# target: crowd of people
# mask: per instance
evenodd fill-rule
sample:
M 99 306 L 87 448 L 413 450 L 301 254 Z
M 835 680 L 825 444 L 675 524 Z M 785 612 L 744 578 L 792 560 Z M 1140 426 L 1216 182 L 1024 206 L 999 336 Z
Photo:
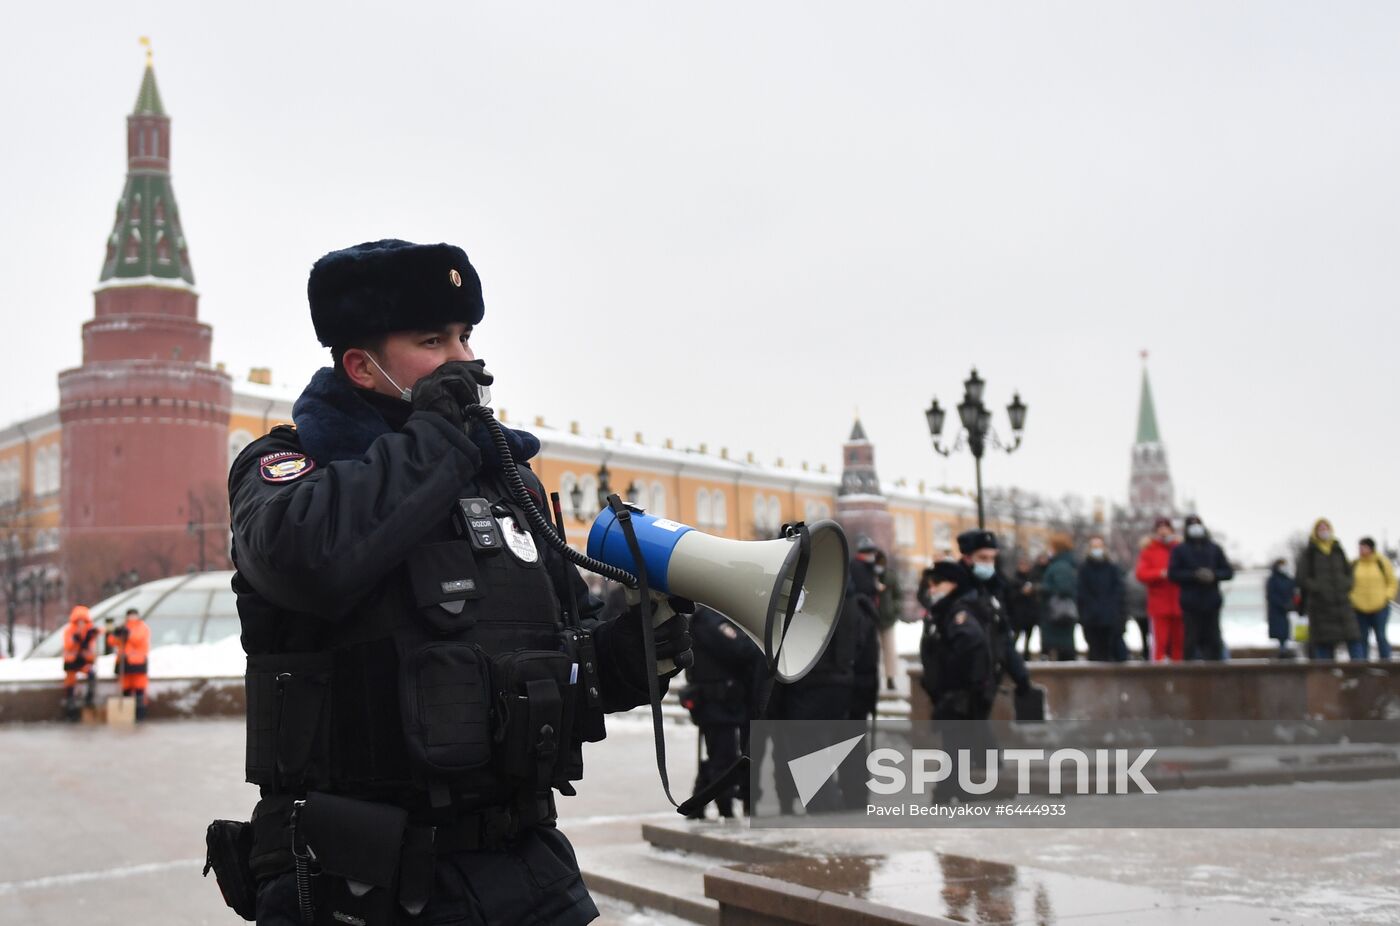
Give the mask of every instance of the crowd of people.
M 761 715 L 774 720 L 850 720 L 873 724 L 881 688 L 895 689 L 897 664 L 892 632 L 902 613 L 903 590 L 885 552 L 866 536 L 857 539 L 844 606 L 827 649 L 812 670 L 795 683 L 768 687 L 764 660 L 756 645 L 718 614 L 698 606 L 690 627 L 695 658 L 679 697 L 699 727 L 704 749 L 695 787 L 697 793 L 715 781 L 751 746 L 751 761 L 761 763 L 766 748 L 773 748 L 776 796 L 783 814 L 794 813 L 797 790 L 785 761 L 797 754 L 798 745 L 781 739 L 770 744 L 748 741 L 749 720 Z M 933 700 L 936 718 L 985 721 L 1003 677 L 1014 683 L 1018 713 L 1035 712 L 1036 690 L 1031 687 L 1024 660 L 1016 651 L 1005 604 L 1009 599 L 998 565 L 998 543 L 994 533 L 975 529 L 959 536 L 959 559 L 939 563 L 926 573 L 916 596 L 930 617 L 921 654 L 925 662 L 924 685 Z M 865 760 L 868 740 L 805 805 L 808 813 L 863 808 L 867 802 Z M 751 804 L 746 775 L 714 799 L 720 817 L 734 816 L 736 801 L 747 814 Z M 772 691 L 765 712 L 764 694 Z
M 1131 565 L 1113 562 L 1103 536 L 1091 536 L 1082 559 L 1076 557 L 1073 541 L 1064 533 L 1051 536 L 1048 551 L 1033 562 L 1022 557 L 1007 580 L 1007 611 L 1011 628 L 1026 660 L 1032 656 L 1032 637 L 1039 632 L 1039 651 L 1044 660 L 1077 660 L 1081 635 L 1090 661 L 1121 662 L 1130 659 L 1127 630 L 1136 623 L 1141 641 L 1141 659 L 1154 661 L 1223 660 L 1230 656 L 1221 630 L 1222 584 L 1236 577 L 1233 567 L 1198 515 L 1186 516 L 1181 537 L 1170 518 L 1159 518 Z M 1379 659 L 1390 659 L 1392 650 L 1386 634 L 1390 605 L 1397 592 L 1396 568 L 1370 537 L 1360 539 L 1355 560 L 1349 560 L 1327 519 L 1319 519 L 1294 562 L 1276 559 L 1263 588 L 1269 637 L 1277 643 L 1279 657 L 1294 658 L 1293 640 L 1306 642 L 1305 654 L 1314 659 L 1335 659 L 1343 646 L 1350 660 L 1368 659 L 1372 639 Z

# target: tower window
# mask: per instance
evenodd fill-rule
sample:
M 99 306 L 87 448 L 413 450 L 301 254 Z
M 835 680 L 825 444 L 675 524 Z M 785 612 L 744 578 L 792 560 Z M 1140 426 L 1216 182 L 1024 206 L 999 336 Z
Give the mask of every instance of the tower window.
M 131 228 L 128 235 L 126 247 L 125 258 L 125 263 L 134 263 L 138 261 L 140 257 L 140 251 L 141 239 L 139 229 L 135 228 Z
M 171 259 L 171 254 L 168 239 L 163 231 L 158 231 L 156 237 L 155 248 L 157 261 L 162 264 L 168 264 Z

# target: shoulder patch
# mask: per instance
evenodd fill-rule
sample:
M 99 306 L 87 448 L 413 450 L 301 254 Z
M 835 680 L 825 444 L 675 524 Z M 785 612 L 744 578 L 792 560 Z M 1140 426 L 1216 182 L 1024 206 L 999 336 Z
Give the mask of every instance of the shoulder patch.
M 259 461 L 259 472 L 265 482 L 275 484 L 290 482 L 309 474 L 316 466 L 315 462 L 302 453 L 290 451 L 282 451 L 263 455 Z
M 738 640 L 738 633 L 736 628 L 729 621 L 722 621 L 719 627 L 720 632 L 729 639 L 734 640 Z

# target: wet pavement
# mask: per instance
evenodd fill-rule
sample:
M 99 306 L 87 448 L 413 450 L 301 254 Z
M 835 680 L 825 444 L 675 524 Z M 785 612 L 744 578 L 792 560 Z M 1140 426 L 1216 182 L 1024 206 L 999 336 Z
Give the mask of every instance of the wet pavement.
M 0 726 L 0 913 L 0 926 L 98 926 L 109 923 L 148 926 L 229 926 L 243 921 L 224 906 L 212 876 L 202 880 L 205 827 L 214 818 L 246 819 L 256 800 L 256 788 L 243 782 L 244 733 L 242 720 L 154 722 L 134 729 L 58 725 Z M 608 740 L 585 747 L 586 780 L 578 784 L 579 796 L 560 799 L 561 827 L 580 851 L 617 842 L 638 842 L 641 822 L 675 819 L 657 781 L 649 724 L 630 717 L 609 724 Z M 672 735 L 671 777 L 686 794 L 695 774 L 693 731 Z M 598 897 L 604 926 L 659 922 L 651 913 L 639 914 L 625 904 Z
M 1260 922 L 1400 923 L 1400 831 L 1371 829 L 1135 830 L 753 830 L 708 823 L 695 830 L 812 855 L 878 856 L 874 861 L 844 861 L 811 876 L 824 887 L 845 883 L 872 901 L 908 898 L 925 912 L 943 911 L 965 922 L 992 922 L 1008 908 L 1041 924 L 1100 922 L 1093 916 L 1076 917 L 1088 898 L 1122 890 L 1124 898 L 1158 897 L 1160 904 L 1104 922 L 1197 923 L 1199 910 L 1226 901 L 1279 917 Z M 139 923 L 143 926 L 239 922 L 222 904 L 212 880 L 201 880 L 204 828 L 211 818 L 246 819 L 256 794 L 242 779 L 243 729 L 239 720 L 158 722 L 133 730 L 60 726 L 0 727 L 0 924 Z M 588 773 L 577 798 L 561 799 L 561 827 L 574 843 L 585 866 L 620 846 L 646 851 L 639 834 L 642 822 L 675 822 L 656 779 L 649 725 L 638 717 L 611 722 L 609 739 L 585 752 Z M 1253 790 L 1270 801 L 1327 800 L 1328 788 L 1372 789 L 1376 801 L 1394 800 L 1395 783 L 1364 783 Z M 685 792 L 694 775 L 694 729 L 670 728 L 671 778 Z M 1237 800 L 1238 790 L 1172 794 L 1183 814 L 1209 814 L 1212 801 Z M 656 922 L 657 917 L 599 897 L 605 924 Z

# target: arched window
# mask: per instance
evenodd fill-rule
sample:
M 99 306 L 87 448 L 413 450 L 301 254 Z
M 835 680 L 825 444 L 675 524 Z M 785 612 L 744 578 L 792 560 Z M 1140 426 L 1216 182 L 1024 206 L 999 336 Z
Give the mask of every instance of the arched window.
M 753 499 L 753 520 L 755 531 L 759 533 L 765 533 L 769 530 L 768 519 L 768 510 L 765 498 L 760 494 L 756 494 Z
M 33 463 L 33 491 L 36 496 L 48 495 L 52 490 L 51 486 L 52 476 L 51 447 L 40 447 L 36 452 Z
M 139 261 L 141 240 L 140 232 L 138 228 L 133 227 L 129 230 L 126 247 L 125 258 L 125 263 L 134 263 Z
M 697 489 L 696 500 L 696 524 L 700 527 L 710 527 L 712 522 L 710 497 L 709 492 L 703 488 Z
M 578 485 L 582 492 L 581 505 L 581 512 L 585 518 L 591 518 L 598 512 L 597 485 L 596 477 L 592 475 L 585 475 L 579 479 Z
M 767 504 L 768 518 L 767 524 L 770 531 L 776 533 L 781 526 L 783 520 L 782 516 L 780 500 L 777 496 L 768 496 L 766 504 Z
M 947 522 L 939 521 L 934 521 L 932 527 L 935 549 L 934 553 L 939 556 L 950 554 L 952 545 L 952 528 Z
M 169 264 L 171 257 L 171 253 L 168 241 L 164 230 L 158 230 L 156 235 L 155 248 L 157 262 L 164 264 Z
M 718 529 L 723 530 L 727 528 L 727 503 L 724 491 L 716 489 L 711 493 L 711 526 Z
M 51 461 L 50 475 L 51 479 L 51 492 L 58 492 L 62 486 L 62 454 L 61 445 L 54 445 L 50 447 Z M 57 534 L 55 534 L 55 544 L 57 544 Z
M 142 212 L 142 195 L 138 192 L 133 195 L 132 200 L 131 211 L 128 217 L 128 221 L 134 225 L 140 223 Z
M 901 546 L 913 546 L 915 542 L 915 523 L 912 517 L 908 515 L 902 514 L 897 516 L 895 520 L 897 544 Z
M 666 495 L 664 485 L 659 482 L 652 482 L 650 489 L 650 513 L 659 518 L 666 518 Z
M 565 471 L 559 476 L 558 491 L 560 498 L 560 504 L 566 518 L 572 518 L 575 513 L 573 505 L 572 493 L 578 482 L 578 477 L 571 471 Z M 582 508 L 578 513 L 582 516 Z

